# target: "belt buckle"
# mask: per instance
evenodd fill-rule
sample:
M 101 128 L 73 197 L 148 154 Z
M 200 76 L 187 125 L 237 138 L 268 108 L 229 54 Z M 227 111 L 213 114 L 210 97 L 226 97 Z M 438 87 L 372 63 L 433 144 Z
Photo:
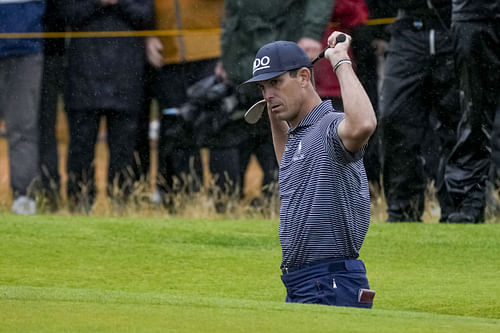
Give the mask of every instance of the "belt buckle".
M 283 275 L 284 274 L 288 274 L 288 266 L 287 268 L 286 266 L 282 268 Z

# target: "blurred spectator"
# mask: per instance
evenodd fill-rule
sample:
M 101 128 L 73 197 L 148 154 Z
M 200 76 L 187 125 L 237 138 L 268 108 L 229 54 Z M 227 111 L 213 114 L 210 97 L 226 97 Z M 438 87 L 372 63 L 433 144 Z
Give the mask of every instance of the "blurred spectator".
M 65 63 L 64 54 L 65 42 L 64 38 L 49 38 L 44 40 L 44 60 L 42 76 L 41 95 L 41 100 L 39 118 L 39 126 L 40 136 L 39 140 L 40 162 L 41 188 L 43 197 L 49 209 L 53 211 L 57 209 L 60 203 L 60 176 L 58 168 L 58 156 L 56 130 L 58 97 L 63 94 L 64 72 Z M 49 32 L 60 32 L 65 31 L 65 23 L 63 15 L 60 12 L 60 0 L 47 0 L 44 18 L 44 31 Z
M 429 129 L 433 129 L 440 139 L 430 149 L 436 152 L 441 159 L 439 170 L 435 171 L 437 195 L 441 208 L 441 221 L 445 221 L 450 211 L 450 203 L 446 188 L 443 184 L 444 166 L 447 158 L 455 142 L 455 129 L 459 118 L 458 95 L 454 73 L 453 50 L 449 29 L 450 23 L 451 5 L 449 0 L 436 0 L 427 2 L 405 1 L 389 1 L 398 11 L 397 19 L 391 26 L 391 37 L 385 67 L 383 86 L 381 96 L 379 129 L 381 133 L 383 156 L 383 181 L 388 210 L 388 222 L 411 221 L 421 221 L 428 179 L 425 175 L 424 166 L 429 163 L 423 150 L 426 141 L 429 137 Z
M 158 168 L 157 191 L 154 199 L 173 209 L 173 196 L 181 192 L 190 194 L 199 190 L 203 180 L 200 150 L 193 128 L 183 119 L 178 108 L 187 101 L 186 92 L 188 87 L 205 77 L 213 73 L 217 59 L 220 54 L 220 45 L 219 36 L 216 31 L 208 32 L 204 31 L 198 35 L 181 34 L 180 36 L 164 37 L 147 37 L 146 42 L 146 49 L 149 62 L 155 69 L 151 71 L 150 95 L 158 100 L 160 115 L 160 133 L 158 149 Z M 223 4 L 223 0 L 205 0 L 171 1 L 156 0 L 156 28 L 162 30 L 176 29 L 180 30 L 193 29 L 199 30 L 216 29 L 220 27 Z M 142 129 L 141 134 L 143 142 L 148 132 L 146 127 Z M 149 113 L 148 107 L 145 113 Z
M 106 38 L 75 38 L 70 41 L 67 50 L 68 64 L 65 99 L 67 110 L 70 137 L 67 166 L 68 176 L 67 193 L 71 209 L 88 213 L 91 209 L 96 195 L 94 153 L 101 116 L 106 118 L 109 161 L 107 191 L 114 203 L 119 204 L 126 200 L 132 189 L 133 178 L 130 173 L 139 115 L 143 107 L 145 57 L 144 38 L 133 37 Z M 64 12 L 69 28 L 75 31 L 118 31 L 152 29 L 154 22 L 154 6 L 152 0 L 103 0 L 97 1 L 73 0 L 64 2 Z
M 38 123 L 38 115 L 40 99 L 40 89 L 43 60 L 43 39 L 0 39 L 0 105 L 6 126 L 6 133 L 9 150 L 9 159 L 10 179 L 13 196 L 12 211 L 17 214 L 27 215 L 36 214 L 34 183 L 39 176 Z M 31 1 L 27 0 L 22 2 L 0 2 L 0 33 L 12 33 L 43 32 L 42 19 L 45 8 L 45 1 Z
M 221 37 L 222 61 L 217 68 L 216 73 L 230 84 L 236 86 L 251 76 L 253 58 L 259 48 L 266 43 L 278 40 L 296 41 L 312 59 L 321 52 L 321 39 L 329 21 L 334 4 L 334 0 L 291 0 L 286 2 L 274 0 L 241 1 L 225 0 L 225 18 Z M 269 122 L 266 115 L 255 125 L 250 125 L 244 122 L 242 118 L 230 123 L 219 132 L 214 134 L 214 139 L 210 148 L 210 165 L 211 173 L 217 176 L 217 185 L 234 193 L 242 193 L 244 177 L 251 155 L 255 154 L 264 174 L 263 184 L 264 196 L 270 197 L 277 189 L 271 185 L 276 182 L 278 167 L 275 159 Z M 245 109 L 263 97 L 258 90 L 251 91 L 245 90 L 240 95 L 240 108 Z
M 454 205 L 454 211 L 449 215 L 448 222 L 461 223 L 479 223 L 484 222 L 486 180 L 491 169 L 493 169 L 494 179 L 498 180 L 500 167 L 500 104 L 498 83 L 500 79 L 500 2 L 496 0 L 473 1 L 469 0 L 453 0 L 452 15 L 453 36 L 455 45 L 455 55 L 457 74 L 460 83 L 462 116 L 458 129 L 458 140 L 446 169 L 446 186 L 453 197 Z

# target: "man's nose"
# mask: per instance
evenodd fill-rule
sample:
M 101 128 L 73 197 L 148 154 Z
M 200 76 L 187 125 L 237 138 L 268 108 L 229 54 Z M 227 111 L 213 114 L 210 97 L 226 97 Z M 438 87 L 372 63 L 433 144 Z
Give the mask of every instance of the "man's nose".
M 263 98 L 267 101 L 268 101 L 274 96 L 273 92 L 271 88 L 265 88 L 263 91 Z

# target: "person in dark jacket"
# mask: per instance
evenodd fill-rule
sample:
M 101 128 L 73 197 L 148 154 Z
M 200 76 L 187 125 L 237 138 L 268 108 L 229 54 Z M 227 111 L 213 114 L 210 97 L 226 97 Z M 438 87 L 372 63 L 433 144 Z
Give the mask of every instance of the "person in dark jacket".
M 250 76 L 255 53 L 264 44 L 278 40 L 296 41 L 312 59 L 321 52 L 321 39 L 330 19 L 334 4 L 334 0 L 301 0 L 271 1 L 267 0 L 247 1 L 225 0 L 225 18 L 223 22 L 221 38 L 221 62 L 215 72 L 231 85 L 236 86 Z M 218 187 L 233 192 L 242 192 L 244 175 L 252 154 L 256 156 L 263 171 L 263 181 L 264 195 L 268 198 L 274 194 L 276 187 L 272 185 L 277 181 L 278 167 L 274 158 L 273 148 L 268 119 L 263 119 L 256 125 L 245 124 L 241 114 L 240 119 L 231 122 L 215 135 L 210 143 L 210 172 L 216 176 Z M 260 99 L 260 92 L 256 91 L 240 91 L 240 108 L 244 110 Z
M 65 43 L 64 38 L 48 38 L 44 40 L 44 60 L 42 77 L 40 110 L 39 117 L 39 141 L 41 188 L 41 193 L 45 201 L 43 203 L 52 211 L 56 210 L 61 202 L 60 191 L 61 178 L 59 172 L 59 167 L 57 145 L 56 129 L 58 97 L 63 94 L 65 59 L 64 55 Z M 43 21 L 45 32 L 60 32 L 65 31 L 65 21 L 63 16 L 60 11 L 60 4 L 61 0 L 47 0 L 46 10 Z
M 443 183 L 444 166 L 447 158 L 455 142 L 455 131 L 460 114 L 458 103 L 458 90 L 454 74 L 453 47 L 449 31 L 451 11 L 451 4 L 449 0 L 435 0 L 423 1 L 410 0 L 406 1 L 388 1 L 392 6 L 398 9 L 398 16 L 391 28 L 391 37 L 385 65 L 383 86 L 380 103 L 380 129 L 383 160 L 383 183 L 389 222 L 414 221 L 421 221 L 425 201 L 425 194 L 430 178 L 435 178 L 438 199 L 441 207 L 441 221 L 446 221 L 450 208 L 449 196 Z M 441 160 L 433 164 L 432 152 L 437 152 Z M 431 152 L 425 151 L 426 146 Z M 429 165 L 431 170 L 426 172 Z
M 71 208 L 89 212 L 95 199 L 96 191 L 94 176 L 94 152 L 101 116 L 106 118 L 109 153 L 108 183 L 107 192 L 119 204 L 130 192 L 133 178 L 128 171 L 133 162 L 133 154 L 138 118 L 143 106 L 145 59 L 144 37 L 120 37 L 118 38 L 75 38 L 70 41 L 67 51 L 68 64 L 65 100 L 67 109 L 70 137 L 67 166 L 68 175 L 67 192 Z M 69 28 L 73 31 L 126 31 L 150 29 L 154 26 L 154 5 L 152 0 L 101 0 L 97 1 L 73 0 L 64 3 L 64 12 Z
M 448 218 L 448 222 L 459 223 L 483 223 L 486 203 L 485 196 L 486 182 L 489 177 L 489 172 L 493 171 L 493 177 L 497 179 L 500 168 L 500 104 L 498 83 L 500 79 L 500 2 L 496 0 L 475 1 L 471 0 L 452 0 L 452 28 L 455 47 L 455 58 L 457 74 L 460 82 L 461 98 L 460 104 L 462 113 L 462 117 L 458 129 L 458 141 L 451 154 L 449 163 L 446 168 L 446 185 L 453 198 L 454 210 Z

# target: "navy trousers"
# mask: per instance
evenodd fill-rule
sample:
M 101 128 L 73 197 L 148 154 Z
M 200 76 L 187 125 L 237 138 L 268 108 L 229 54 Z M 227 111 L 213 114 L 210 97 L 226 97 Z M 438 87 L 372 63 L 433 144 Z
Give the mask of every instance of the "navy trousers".
M 368 302 L 359 301 L 360 289 L 369 289 L 364 263 L 360 260 L 341 260 L 339 261 L 331 261 L 308 267 L 282 275 L 282 280 L 287 290 L 286 302 L 317 304 L 352 307 L 371 308 L 373 304 L 372 301 Z

